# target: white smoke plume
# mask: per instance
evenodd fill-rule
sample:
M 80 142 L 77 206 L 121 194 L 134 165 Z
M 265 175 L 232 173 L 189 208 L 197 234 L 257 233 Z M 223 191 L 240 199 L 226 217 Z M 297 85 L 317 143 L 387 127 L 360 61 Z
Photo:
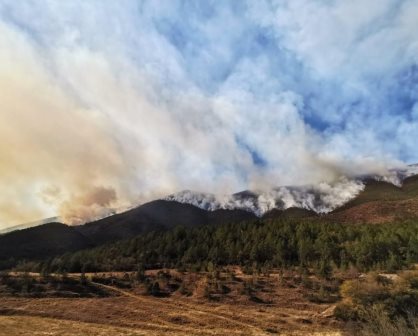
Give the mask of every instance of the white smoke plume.
M 239 209 L 252 212 L 260 216 L 273 209 L 279 209 L 283 210 L 293 207 L 301 208 L 314 211 L 318 213 L 327 213 L 341 206 L 359 194 L 364 188 L 364 184 L 358 180 L 349 180 L 344 178 L 334 183 L 320 183 L 316 185 L 293 187 L 280 187 L 265 191 L 251 191 L 230 195 L 220 195 L 201 193 L 190 191 L 183 191 L 179 193 L 173 194 L 165 198 L 167 200 L 190 204 L 194 205 L 203 209 L 212 211 L 219 209 Z
M 416 163 L 415 165 L 411 165 L 398 169 L 389 169 L 386 175 L 374 175 L 372 176 L 375 180 L 387 182 L 399 187 L 401 187 L 404 179 L 415 175 L 418 175 L 418 166 Z
M 364 179 L 372 179 L 387 182 L 399 187 L 401 187 L 404 179 L 414 175 L 418 175 L 418 165 L 412 165 L 399 169 L 389 169 L 385 175 L 370 175 L 355 179 L 343 177 L 333 183 L 323 182 L 313 185 L 281 187 L 275 188 L 269 190 L 247 191 L 230 195 L 219 195 L 208 193 L 196 192 L 187 190 L 167 196 L 164 200 L 175 201 L 193 205 L 206 210 L 213 211 L 219 209 L 239 209 L 249 211 L 261 216 L 273 209 L 278 209 L 283 210 L 294 207 L 310 210 L 320 214 L 323 213 L 328 213 L 340 207 L 356 197 L 365 187 Z
M 0 229 L 46 217 L 61 216 L 70 224 L 78 224 L 109 214 L 115 209 L 141 203 L 185 189 L 206 191 L 216 195 L 228 195 L 241 190 L 260 190 L 254 200 L 241 201 L 235 197 L 203 196 L 197 202 L 225 207 L 239 206 L 261 214 L 280 202 L 279 207 L 299 206 L 320 212 L 329 211 L 356 194 L 361 186 L 352 178 L 358 175 L 378 175 L 399 185 L 399 175 L 389 175 L 389 167 L 405 168 L 405 163 L 417 162 L 418 100 L 414 86 L 417 80 L 418 6 L 417 1 L 359 0 L 345 2 L 296 0 L 273 2 L 220 1 L 80 1 L 22 1 L 0 0 Z M 271 189 L 275 186 L 291 186 L 296 184 L 310 187 Z

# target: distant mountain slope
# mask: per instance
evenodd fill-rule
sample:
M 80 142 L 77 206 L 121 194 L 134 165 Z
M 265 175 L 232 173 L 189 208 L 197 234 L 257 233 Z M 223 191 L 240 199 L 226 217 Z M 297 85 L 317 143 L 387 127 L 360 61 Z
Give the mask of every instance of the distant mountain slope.
M 392 201 L 372 201 L 354 206 L 341 211 L 336 212 L 326 215 L 325 217 L 339 223 L 350 223 L 357 224 L 361 223 L 378 224 L 396 221 L 400 221 L 410 219 L 418 219 L 418 198 L 413 199 Z
M 188 204 L 179 203 L 174 201 L 156 200 L 145 204 L 129 211 L 102 219 L 91 223 L 76 227 L 77 231 L 88 237 L 97 244 L 131 237 L 141 233 L 153 230 L 169 229 L 175 226 L 182 225 L 186 227 L 190 227 L 208 224 L 221 224 L 227 222 L 249 220 L 257 217 L 252 213 L 240 210 L 221 210 L 210 212 Z
M 78 232 L 72 227 L 59 223 L 49 223 L 40 226 L 16 231 L 0 236 L 0 264 L 12 258 L 17 259 L 39 259 L 86 248 L 93 246 L 88 238 Z
M 414 175 L 405 179 L 401 189 L 407 196 L 408 197 L 418 197 L 418 175 Z
M 182 224 L 187 228 L 208 224 L 215 225 L 231 222 L 251 221 L 259 218 L 254 213 L 240 209 L 221 209 L 210 211 L 193 205 L 172 200 L 156 200 L 127 211 L 80 226 L 73 227 L 58 223 L 51 223 L 0 235 L 0 268 L 14 263 L 20 259 L 39 259 L 100 245 L 109 242 L 130 238 L 142 233 L 157 230 L 166 230 Z M 299 219 L 316 218 L 328 219 L 336 223 L 382 223 L 402 219 L 418 219 L 418 176 L 413 176 L 405 179 L 401 188 L 386 182 L 371 180 L 366 181 L 364 189 L 355 198 L 336 210 L 326 215 L 319 215 L 313 211 L 301 208 L 291 207 L 284 210 L 274 209 L 265 213 L 262 218 L 267 219 L 295 218 Z M 235 195 L 236 199 L 254 198 L 253 194 L 246 192 Z
M 0 236 L 0 268 L 1 260 L 20 259 L 39 259 L 103 244 L 109 242 L 130 238 L 142 233 L 157 230 L 164 230 L 180 225 L 191 227 L 208 224 L 215 225 L 230 222 L 238 222 L 258 218 L 252 213 L 241 210 L 227 210 L 207 211 L 191 205 L 171 201 L 157 200 L 143 205 L 120 214 L 115 215 L 87 224 L 73 227 L 58 223 L 50 223 L 27 229 L 16 231 Z
M 100 220 L 76 227 L 79 232 L 88 237 L 99 244 L 104 242 L 128 238 L 146 231 L 166 229 L 180 224 L 185 226 L 207 224 L 206 211 L 190 205 L 158 200 L 143 205 L 125 212 L 104 218 Z
M 311 210 L 304 209 L 295 207 L 293 207 L 283 210 L 277 209 L 273 209 L 264 214 L 262 218 L 265 219 L 292 218 L 311 218 L 318 217 L 318 214 Z
M 59 218 L 57 217 L 49 217 L 51 218 L 46 218 L 41 220 L 29 222 L 30 223 L 25 223 L 10 227 L 3 229 L 0 230 L 0 235 L 8 233 L 13 231 L 20 230 L 45 224 L 55 222 L 59 222 Z
M 340 208 L 325 216 L 326 217 L 339 222 L 364 223 L 381 223 L 404 219 L 418 218 L 418 176 L 413 176 L 405 179 L 402 187 L 398 187 L 386 182 L 378 181 L 366 181 L 365 189 L 355 198 Z
M 369 180 L 365 181 L 365 188 L 356 198 L 349 202 L 342 208 L 364 203 L 365 202 L 379 200 L 399 200 L 411 198 L 418 197 L 418 174 L 407 178 L 404 180 L 402 186 L 398 187 L 390 183 L 385 182 L 381 181 Z

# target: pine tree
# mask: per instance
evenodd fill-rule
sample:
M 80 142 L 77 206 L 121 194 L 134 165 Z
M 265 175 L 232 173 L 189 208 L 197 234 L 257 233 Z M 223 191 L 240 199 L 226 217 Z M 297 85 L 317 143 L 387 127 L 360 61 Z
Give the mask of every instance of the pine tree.
M 136 280 L 140 282 L 143 282 L 145 279 L 145 268 L 143 264 L 141 263 L 139 263 L 137 269 L 136 276 Z
M 156 281 L 152 284 L 150 294 L 154 296 L 160 296 L 161 292 L 159 283 L 160 282 Z

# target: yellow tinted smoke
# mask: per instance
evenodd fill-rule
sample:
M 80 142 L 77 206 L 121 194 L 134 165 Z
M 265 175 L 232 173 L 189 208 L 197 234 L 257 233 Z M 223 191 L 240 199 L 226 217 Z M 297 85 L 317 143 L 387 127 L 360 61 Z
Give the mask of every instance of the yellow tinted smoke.
M 123 168 L 116 149 L 108 133 L 109 128 L 93 111 L 89 111 L 69 95 L 64 94 L 47 70 L 48 65 L 38 56 L 29 42 L 0 23 L 0 191 L 0 226 L 11 225 L 40 218 L 60 212 L 72 223 L 72 218 L 81 218 L 76 212 L 88 205 L 94 205 L 95 211 L 100 213 L 102 207 L 117 203 L 116 190 L 104 188 L 113 182 L 114 176 Z M 72 207 L 68 207 L 68 201 L 72 201 Z

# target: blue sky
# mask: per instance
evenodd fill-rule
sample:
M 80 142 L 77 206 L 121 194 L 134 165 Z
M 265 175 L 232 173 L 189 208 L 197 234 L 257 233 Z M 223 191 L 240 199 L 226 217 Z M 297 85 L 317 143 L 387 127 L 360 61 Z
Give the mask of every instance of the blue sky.
M 0 147 L 2 153 L 0 185 L 5 192 L 0 200 L 0 221 L 11 223 L 58 213 L 82 213 L 81 218 L 110 206 L 145 200 L 183 189 L 193 189 L 215 192 L 231 192 L 249 188 L 265 188 L 277 185 L 314 183 L 349 175 L 377 172 L 384 173 L 387 168 L 418 161 L 418 0 L 384 0 L 322 1 L 317 0 L 245 1 L 51 1 L 0 1 L 0 85 L 7 98 L 0 101 Z M 28 215 L 20 216 L 22 206 L 26 206 Z M 101 191 L 104 198 L 94 199 Z

